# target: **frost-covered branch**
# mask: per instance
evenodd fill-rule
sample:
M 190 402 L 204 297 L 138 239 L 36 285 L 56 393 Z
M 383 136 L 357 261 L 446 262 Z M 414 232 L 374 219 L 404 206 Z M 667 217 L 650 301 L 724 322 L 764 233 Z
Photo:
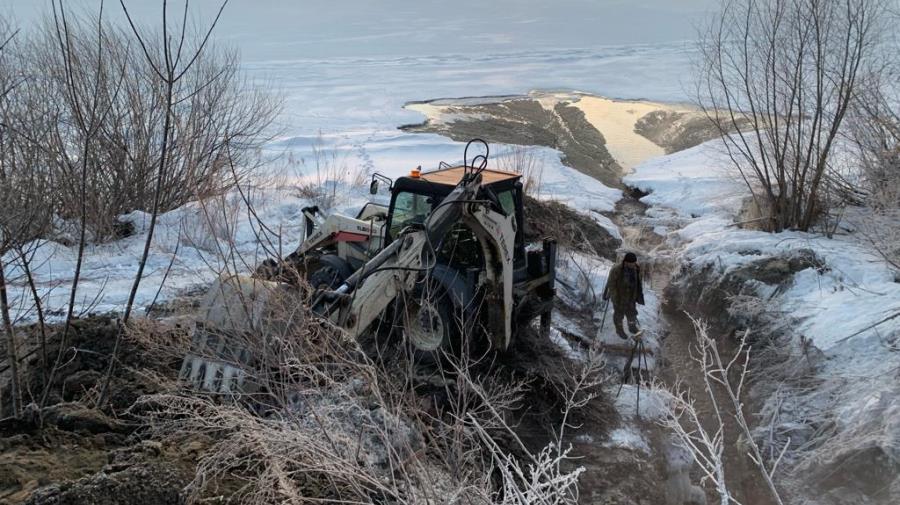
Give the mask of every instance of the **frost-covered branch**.
M 762 479 L 776 503 L 783 505 L 783 501 L 775 484 L 776 471 L 787 450 L 789 443 L 772 459 L 765 458 L 753 436 L 752 428 L 745 415 L 742 397 L 747 379 L 750 360 L 750 348 L 747 344 L 748 330 L 742 334 L 733 357 L 725 358 L 720 354 L 716 341 L 709 336 L 706 325 L 702 322 L 692 318 L 696 332 L 698 353 L 694 358 L 698 363 L 705 390 L 713 410 L 714 420 L 711 427 L 702 420 L 691 392 L 678 385 L 672 390 L 666 391 L 668 398 L 668 415 L 661 421 L 690 452 L 706 478 L 713 482 L 722 504 L 738 503 L 728 488 L 726 480 L 725 438 L 727 425 L 726 416 L 732 418 L 740 433 L 741 440 L 746 442 L 740 446 L 747 449 L 746 454 L 758 469 Z

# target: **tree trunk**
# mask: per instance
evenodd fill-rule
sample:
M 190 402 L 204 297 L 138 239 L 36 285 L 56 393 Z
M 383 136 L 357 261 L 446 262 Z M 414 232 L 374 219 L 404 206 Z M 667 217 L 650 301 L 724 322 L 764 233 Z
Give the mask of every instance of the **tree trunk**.
M 16 346 L 15 335 L 10 316 L 4 268 L 5 268 L 0 255 L 0 312 L 2 315 L 3 324 L 7 339 L 7 358 L 11 375 L 11 395 L 12 415 L 19 418 L 21 397 L 20 390 L 20 381 L 18 365 L 18 358 Z

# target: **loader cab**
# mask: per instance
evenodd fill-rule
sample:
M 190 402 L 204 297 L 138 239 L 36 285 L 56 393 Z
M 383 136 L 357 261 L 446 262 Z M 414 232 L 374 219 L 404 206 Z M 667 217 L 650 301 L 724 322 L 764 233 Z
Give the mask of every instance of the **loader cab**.
M 405 227 L 423 225 L 426 218 L 445 197 L 450 194 L 463 177 L 466 169 L 461 166 L 445 168 L 412 176 L 400 177 L 393 183 L 390 204 L 385 227 L 384 245 L 391 243 Z M 525 253 L 523 192 L 519 174 L 489 169 L 482 172 L 482 181 L 481 192 L 493 194 L 505 214 L 515 216 L 516 240 L 514 259 L 515 270 L 525 269 Z M 445 256 L 450 255 L 446 260 L 452 263 L 460 263 L 464 267 L 478 262 L 478 257 L 481 253 L 473 236 L 464 229 L 455 229 L 445 241 Z

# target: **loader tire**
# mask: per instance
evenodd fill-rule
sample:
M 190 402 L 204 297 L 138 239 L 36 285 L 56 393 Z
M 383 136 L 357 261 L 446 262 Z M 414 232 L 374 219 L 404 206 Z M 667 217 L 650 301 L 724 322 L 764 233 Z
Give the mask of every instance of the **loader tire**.
M 458 323 L 454 318 L 452 312 L 453 304 L 441 290 L 427 297 L 420 295 L 409 301 L 407 307 L 407 316 L 404 321 L 406 338 L 418 352 L 439 354 L 441 350 L 449 351 L 452 346 L 453 339 L 458 337 Z
M 410 347 L 416 362 L 428 366 L 444 361 L 444 358 L 459 359 L 465 357 L 481 359 L 490 348 L 488 340 L 477 331 L 471 321 L 463 321 L 472 318 L 472 314 L 464 315 L 462 310 L 442 287 L 432 285 L 432 296 L 423 303 L 424 298 L 420 291 L 413 301 L 407 302 L 404 332 L 405 340 Z M 432 330 L 423 333 L 423 330 Z
M 308 281 L 311 287 L 317 290 L 326 289 L 331 290 L 336 288 L 342 284 L 345 279 L 340 271 L 332 265 L 322 263 L 319 267 L 308 276 Z

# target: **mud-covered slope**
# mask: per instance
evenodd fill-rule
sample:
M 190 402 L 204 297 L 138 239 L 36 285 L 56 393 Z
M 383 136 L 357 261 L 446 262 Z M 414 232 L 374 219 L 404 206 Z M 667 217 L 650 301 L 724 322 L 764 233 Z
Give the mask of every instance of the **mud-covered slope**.
M 635 123 L 635 132 L 664 148 L 667 154 L 678 152 L 690 148 L 717 137 L 718 132 L 714 124 L 702 114 L 662 110 L 658 110 L 645 115 Z
M 564 204 L 554 201 L 542 201 L 526 196 L 525 201 L 525 212 L 528 217 L 525 229 L 527 241 L 537 241 L 547 238 L 555 239 L 563 247 L 583 253 L 597 255 L 613 261 L 616 256 L 616 250 L 621 246 L 622 242 L 619 238 L 612 236 L 608 230 L 598 224 L 597 221 L 586 215 L 575 211 Z

